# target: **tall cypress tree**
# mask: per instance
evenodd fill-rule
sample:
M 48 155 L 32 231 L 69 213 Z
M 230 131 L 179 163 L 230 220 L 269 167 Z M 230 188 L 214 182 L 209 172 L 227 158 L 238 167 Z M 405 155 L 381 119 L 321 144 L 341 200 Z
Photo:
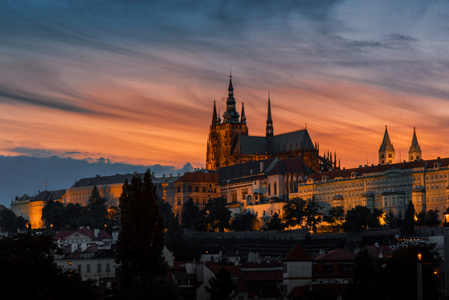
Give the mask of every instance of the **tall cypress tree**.
M 407 208 L 405 212 L 403 223 L 401 228 L 400 229 L 401 234 L 406 235 L 413 235 L 414 230 L 415 226 L 415 218 L 414 220 L 415 214 L 415 209 L 413 204 L 410 200 Z
M 146 170 L 143 180 L 137 175 L 133 177 L 130 184 L 125 180 L 122 194 L 120 200 L 121 215 L 120 219 L 121 231 L 118 238 L 116 260 L 120 265 L 119 273 L 122 295 L 128 296 L 134 298 L 140 298 L 151 297 L 155 291 L 155 287 L 159 278 L 165 274 L 167 266 L 162 253 L 165 241 L 164 230 L 164 222 L 157 203 L 157 199 L 156 188 L 152 182 L 150 171 Z

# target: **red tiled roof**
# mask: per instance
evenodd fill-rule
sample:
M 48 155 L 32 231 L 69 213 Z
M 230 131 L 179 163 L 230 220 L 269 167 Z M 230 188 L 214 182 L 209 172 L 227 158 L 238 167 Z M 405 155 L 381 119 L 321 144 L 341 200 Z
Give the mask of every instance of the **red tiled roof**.
M 297 244 L 293 247 L 293 248 L 288 254 L 285 258 L 284 261 L 312 261 L 312 257 L 311 259 L 302 248 Z
M 184 173 L 184 175 L 176 181 L 174 182 L 217 182 L 218 184 L 219 178 L 219 174 L 217 173 L 212 173 L 192 172 L 186 172 L 188 173 Z
M 353 261 L 355 258 L 355 254 L 352 252 L 340 248 L 328 252 L 324 254 L 316 256 L 314 260 L 317 261 Z
M 282 281 L 283 279 L 283 271 L 281 270 L 274 270 L 270 271 L 244 271 L 244 276 L 246 281 Z
M 292 289 L 292 290 L 288 296 L 288 298 L 297 297 L 299 297 L 303 295 L 305 291 L 309 291 L 309 286 L 296 286 L 296 287 Z

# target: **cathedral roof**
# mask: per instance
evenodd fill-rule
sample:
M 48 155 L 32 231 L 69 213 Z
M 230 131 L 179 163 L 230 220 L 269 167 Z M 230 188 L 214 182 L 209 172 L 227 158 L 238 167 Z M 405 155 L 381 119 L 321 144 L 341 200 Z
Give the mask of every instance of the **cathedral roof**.
M 311 149 L 315 149 L 313 143 L 306 129 L 273 136 L 270 141 L 265 137 L 241 135 L 235 146 L 234 152 L 246 155 L 265 154 L 265 153 L 270 154 L 280 153 L 288 151 Z
M 234 166 L 223 167 L 218 170 L 218 172 L 220 175 L 220 182 L 227 182 L 232 183 L 236 182 L 249 181 L 264 177 L 266 172 L 270 172 L 272 169 L 272 163 L 279 160 L 275 157 L 264 160 L 256 161 L 252 161 L 242 164 L 232 165 Z M 262 165 L 262 171 L 260 170 Z

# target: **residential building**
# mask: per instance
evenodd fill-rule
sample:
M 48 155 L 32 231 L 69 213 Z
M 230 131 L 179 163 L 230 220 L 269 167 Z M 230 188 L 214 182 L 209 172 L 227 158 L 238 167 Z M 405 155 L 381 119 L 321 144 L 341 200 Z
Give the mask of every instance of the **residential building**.
M 290 298 L 295 297 L 300 297 L 304 292 L 309 290 L 312 282 L 312 271 L 313 261 L 300 246 L 296 244 L 284 260 L 283 265 L 283 281 L 282 290 L 284 297 Z
M 173 208 L 175 215 L 181 216 L 183 204 L 190 198 L 192 199 L 195 205 L 202 209 L 206 204 L 209 199 L 219 197 L 219 174 L 206 172 L 187 172 L 174 182 L 175 197 L 175 201 Z

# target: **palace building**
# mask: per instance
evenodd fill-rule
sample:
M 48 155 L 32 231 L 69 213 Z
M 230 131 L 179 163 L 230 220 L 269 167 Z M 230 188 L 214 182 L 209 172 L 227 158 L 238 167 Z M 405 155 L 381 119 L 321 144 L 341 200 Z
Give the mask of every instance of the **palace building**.
M 338 206 L 343 206 L 346 211 L 359 206 L 366 206 L 371 209 L 381 209 L 385 212 L 391 211 L 404 215 L 408 202 L 412 201 L 417 212 L 438 209 L 442 214 L 449 205 L 449 158 L 440 158 L 429 160 L 423 160 L 421 150 L 414 129 L 411 145 L 409 151 L 409 161 L 394 163 L 394 149 L 389 137 L 387 129 L 385 129 L 384 137 L 379 150 L 379 165 L 367 165 L 356 168 L 317 173 L 312 174 L 303 180 L 298 186 L 298 192 L 293 195 L 306 199 L 314 198 L 327 208 Z
M 276 157 L 281 160 L 298 157 L 302 158 L 309 167 L 316 171 L 326 171 L 330 169 L 337 169 L 336 155 L 334 152 L 334 157 L 329 153 L 323 157 L 319 157 L 319 149 L 318 145 L 313 143 L 306 128 L 301 130 L 291 132 L 278 135 L 274 135 L 272 115 L 271 110 L 270 97 L 268 97 L 268 107 L 265 136 L 249 136 L 248 131 L 245 114 L 244 105 L 242 102 L 241 116 L 236 109 L 236 101 L 234 97 L 234 90 L 232 82 L 232 78 L 230 78 L 228 90 L 228 97 L 226 103 L 226 110 L 223 115 L 223 120 L 218 116 L 215 100 L 207 145 L 206 170 L 215 171 L 223 167 Z

